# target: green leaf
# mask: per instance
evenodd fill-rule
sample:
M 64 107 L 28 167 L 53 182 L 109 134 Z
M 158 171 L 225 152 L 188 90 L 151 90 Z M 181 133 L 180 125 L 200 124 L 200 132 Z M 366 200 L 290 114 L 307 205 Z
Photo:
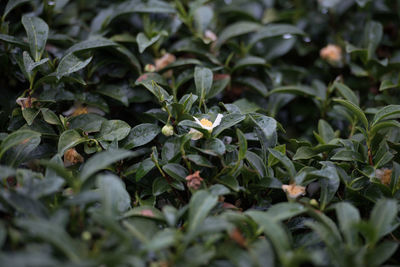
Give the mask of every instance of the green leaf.
M 245 85 L 258 92 L 263 96 L 266 97 L 268 94 L 268 90 L 265 84 L 261 81 L 256 78 L 252 77 L 239 77 L 235 79 L 235 82 Z
M 331 126 L 325 120 L 321 119 L 320 119 L 318 123 L 318 130 L 319 134 L 322 138 L 325 143 L 329 143 L 331 140 L 335 138 L 335 134 Z
M 374 238 L 371 242 L 377 242 L 381 238 L 393 230 L 392 225 L 397 215 L 398 211 L 398 206 L 396 201 L 391 199 L 380 199 L 375 205 L 371 213 L 369 222 L 371 226 L 375 229 L 375 233 Z
M 160 132 L 160 128 L 157 125 L 148 123 L 144 123 L 139 125 L 132 128 L 128 136 L 124 142 L 123 143 L 123 147 L 127 149 L 131 149 L 140 146 L 144 145 L 148 143 L 154 139 Z
M 275 165 L 279 163 L 279 160 L 275 158 L 272 154 L 269 154 L 268 157 L 268 166 L 270 167 Z M 283 154 L 286 154 L 286 145 L 278 145 L 273 148 L 274 150 L 279 152 Z
M 167 181 L 164 177 L 158 177 L 153 181 L 152 188 L 152 193 L 154 196 L 158 196 L 162 194 L 170 189 L 170 187 Z
M 390 121 L 386 121 L 375 123 L 373 123 L 373 125 L 370 130 L 370 136 L 373 137 L 377 134 L 380 130 L 392 127 L 395 128 L 400 128 L 400 124 L 398 121 L 394 120 L 388 120 Z
M 295 155 L 293 156 L 293 160 L 305 160 L 310 159 L 317 156 L 318 155 L 311 147 L 305 146 L 300 146 L 296 151 Z
M 27 33 L 29 46 L 30 47 L 31 55 L 37 63 L 41 58 L 47 41 L 49 29 L 48 25 L 41 18 L 37 17 L 33 17 L 23 16 L 22 19 L 22 23 Z
M 207 29 L 212 20 L 214 15 L 213 8 L 209 6 L 205 5 L 199 7 L 195 9 L 193 16 L 194 23 L 196 28 L 199 33 L 204 33 Z
M 342 83 L 336 82 L 335 81 L 334 86 L 339 92 L 341 96 L 352 103 L 357 106 L 359 106 L 359 100 L 358 98 L 350 88 L 344 84 Z
M 185 181 L 186 176 L 190 175 L 189 174 L 189 173 L 182 165 L 173 163 L 169 163 L 165 165 L 162 168 L 168 175 L 175 179 L 179 181 Z
M 101 126 L 103 122 L 107 121 L 105 118 L 99 115 L 93 113 L 90 113 L 86 114 L 82 114 L 78 116 L 72 117 L 69 122 L 70 122 L 69 128 L 72 129 L 80 129 L 84 132 L 91 133 L 100 131 Z
M 73 129 L 69 129 L 71 130 L 64 131 L 60 136 L 58 143 L 58 153 L 63 156 L 64 152 L 70 148 L 75 147 L 75 146 L 88 140 L 87 138 L 81 136 L 78 131 L 77 131 Z
M 226 27 L 219 35 L 219 37 L 216 46 L 218 48 L 228 40 L 234 37 L 235 37 L 252 32 L 259 30 L 261 27 L 261 25 L 257 23 L 244 21 L 239 21 Z
M 165 72 L 171 69 L 172 69 L 189 65 L 202 65 L 202 63 L 200 60 L 192 58 L 187 58 L 189 59 L 179 59 L 172 63 L 167 65 L 167 66 L 160 70 L 159 72 Z
M 6 17 L 12 10 L 20 5 L 24 4 L 25 3 L 30 2 L 30 0 L 9 0 L 4 10 L 3 17 L 2 15 L 2 20 L 4 21 Z
M 360 7 L 364 7 L 369 1 L 370 3 L 370 0 L 356 0 L 356 2 Z M 379 265 L 378 263 L 377 265 Z
M 0 34 L 0 40 L 8 43 L 13 44 L 17 46 L 19 46 L 25 49 L 29 47 L 29 45 L 22 40 L 19 39 L 13 36 L 4 34 Z
M 131 202 L 129 193 L 125 190 L 125 185 L 120 178 L 112 174 L 102 174 L 97 176 L 97 187 L 99 188 L 100 194 L 102 198 L 102 212 L 109 216 L 115 216 L 120 215 L 126 211 L 130 208 L 130 202 Z
M 146 158 L 148 159 L 143 160 L 140 164 L 135 176 L 136 181 L 138 181 L 142 178 L 150 171 L 155 167 L 155 163 L 153 162 L 151 158 Z
M 350 150 L 343 149 L 338 151 L 331 157 L 331 160 L 347 161 L 354 162 L 352 161 L 357 161 L 361 163 L 364 163 L 364 161 L 360 153 Z
M 338 203 L 334 206 L 336 211 L 337 217 L 341 231 L 344 233 L 344 236 L 347 242 L 352 245 L 356 245 L 358 236 L 354 226 L 358 223 L 359 223 L 361 219 L 359 211 L 353 206 L 349 203 L 343 202 L 339 203 Z
M 142 72 L 141 65 L 137 57 L 128 49 L 122 45 L 120 44 L 118 44 L 115 48 L 116 51 L 123 56 L 122 58 L 128 62 L 132 66 L 136 69 L 139 74 L 143 73 Z
M 82 51 L 91 50 L 99 48 L 101 48 L 113 46 L 117 46 L 118 44 L 108 39 L 101 37 L 97 37 L 95 38 L 89 39 L 78 43 L 69 48 L 64 54 L 64 57 L 69 54 Z
M 159 102 L 163 102 L 168 99 L 170 98 L 170 96 L 168 92 L 163 88 L 159 85 L 156 83 L 158 82 L 151 78 L 150 79 L 140 80 L 139 82 L 139 79 L 136 83 L 143 86 L 148 90 L 155 96 L 156 96 Z M 148 77 L 149 76 L 151 76 L 147 74 L 142 75 Z
M 367 55 L 367 59 L 370 60 L 374 58 L 375 52 L 378 46 L 382 39 L 383 35 L 383 27 L 381 23 L 374 21 L 369 21 L 366 25 L 364 29 L 364 37 L 363 41 L 364 43 L 364 47 L 366 47 L 368 52 Z
M 271 91 L 268 94 L 268 96 L 274 94 L 278 93 L 283 94 L 281 93 L 288 94 L 293 94 L 303 96 L 308 96 L 315 97 L 317 94 L 314 88 L 312 87 L 301 85 L 289 85 L 291 86 L 286 86 L 276 87 Z
M 326 207 L 328 203 L 332 200 L 338 189 L 340 184 L 340 180 L 335 167 L 326 165 L 320 170 L 312 172 L 312 174 L 321 177 L 320 181 L 321 189 L 320 200 L 321 204 L 320 206 L 322 211 Z M 324 163 L 320 163 L 323 164 L 324 166 Z
M 385 262 L 389 260 L 389 259 L 396 251 L 399 245 L 397 242 L 391 241 L 385 241 L 374 247 L 374 249 L 367 255 L 367 259 L 366 262 L 368 262 L 369 266 L 382 266 Z
M 237 61 L 232 70 L 232 72 L 234 72 L 245 67 L 250 66 L 264 66 L 267 64 L 265 59 L 263 58 L 252 56 L 247 56 Z
M 105 168 L 111 164 L 131 156 L 133 156 L 136 154 L 134 152 L 120 149 L 117 149 L 113 150 L 107 150 L 96 154 L 87 161 L 83 167 L 80 176 L 81 181 L 83 182 L 89 178 L 91 176 L 97 172 Z
M 22 110 L 22 114 L 24 118 L 29 126 L 32 125 L 33 122 L 39 113 L 40 111 L 39 109 L 31 108 L 25 108 Z
M 18 226 L 27 230 L 31 235 L 41 239 L 53 245 L 66 255 L 70 260 L 75 261 L 79 261 L 80 257 L 80 247 L 76 241 L 69 236 L 67 232 L 63 229 L 61 225 L 55 222 L 49 221 L 43 219 L 39 219 L 23 218 L 25 219 L 20 219 L 16 222 Z
M 97 89 L 96 92 L 114 99 L 122 103 L 125 107 L 129 107 L 129 97 L 130 91 L 128 87 L 124 85 L 120 85 L 108 84 L 109 85 L 102 86 Z
M 214 80 L 211 88 L 207 94 L 206 95 L 206 99 L 209 99 L 214 97 L 222 92 L 229 84 L 231 79 L 229 75 L 226 75 L 225 77 L 218 79 Z
M 390 119 L 399 118 L 400 116 L 400 105 L 388 105 L 378 110 L 375 115 L 372 122 L 372 126 L 383 120 L 388 119 L 388 116 Z
M 54 125 L 61 125 L 61 122 L 58 116 L 51 110 L 47 108 L 41 108 L 40 111 L 42 112 L 43 118 L 47 123 Z
M 186 155 L 186 158 L 191 161 L 195 163 L 196 165 L 209 168 L 213 168 L 214 166 L 204 157 L 200 155 L 196 154 L 188 154 L 190 155 Z
M 203 101 L 210 90 L 213 82 L 213 74 L 211 70 L 207 68 L 203 67 L 200 67 L 196 66 L 195 68 L 194 77 L 196 89 L 196 94 L 201 97 L 200 98 L 200 102 L 202 102 Z
M 245 98 L 240 98 L 242 99 L 239 99 L 234 102 L 230 105 L 234 105 L 238 108 L 239 108 L 241 114 L 249 114 L 254 113 L 261 109 L 256 103 L 250 101 Z M 230 104 L 225 104 L 225 106 L 229 105 Z
M 285 155 L 280 152 L 273 149 L 268 149 L 269 153 L 271 154 L 280 161 L 288 172 L 291 179 L 294 179 L 296 172 L 295 168 L 291 160 Z
M 333 101 L 340 104 L 344 106 L 348 109 L 360 120 L 363 125 L 365 129 L 368 129 L 368 121 L 364 113 L 361 109 L 361 108 L 356 105 L 353 103 L 347 100 L 339 99 L 334 99 Z
M 266 213 L 271 219 L 277 222 L 287 220 L 291 218 L 306 212 L 306 208 L 302 205 L 298 203 L 283 202 L 274 205 L 269 208 Z
M 119 141 L 125 138 L 129 133 L 131 129 L 131 128 L 126 122 L 119 120 L 107 120 L 109 121 L 104 121 L 101 126 L 100 131 L 96 136 L 96 138 L 101 140 L 112 141 L 116 140 Z
M 216 138 L 209 138 L 204 144 L 202 149 L 196 148 L 200 151 L 206 154 L 214 156 L 221 156 L 226 153 L 226 148 L 224 144 L 220 139 Z
M 323 218 L 323 223 L 319 223 L 315 221 L 310 220 L 305 222 L 305 225 L 309 227 L 320 239 L 326 247 L 332 262 L 336 266 L 345 266 L 345 259 L 343 256 L 344 250 L 343 252 L 342 246 L 343 242 L 336 226 L 332 220 L 322 214 L 318 216 L 318 219 Z
M 143 33 L 141 32 L 137 35 L 136 40 L 137 41 L 139 48 L 139 52 L 142 53 L 143 53 L 145 49 L 153 44 L 159 40 L 161 36 L 166 34 L 166 32 L 158 34 L 150 39 L 148 39 L 148 37 Z
M 222 118 L 220 125 L 215 128 L 212 133 L 213 136 L 216 137 L 225 130 L 230 128 L 235 125 L 244 120 L 246 117 L 245 115 L 232 113 L 224 116 Z
M 0 159 L 1 159 L 5 152 L 11 148 L 18 145 L 27 143 L 32 139 L 40 138 L 41 134 L 37 132 L 29 130 L 18 130 L 8 135 L 2 142 L 0 146 Z
M 238 138 L 239 148 L 238 161 L 242 160 L 246 157 L 247 147 L 247 141 L 242 131 L 238 128 L 236 130 L 236 134 Z
M 174 229 L 166 228 L 156 233 L 152 238 L 148 244 L 146 244 L 146 249 L 150 251 L 159 251 L 168 248 L 176 243 L 176 238 L 179 234 L 178 230 Z
M 200 228 L 204 221 L 207 216 L 211 210 L 217 203 L 218 197 L 209 193 L 208 191 L 200 190 L 195 193 L 192 197 L 189 204 L 189 214 L 188 229 L 191 235 L 195 235 L 196 231 Z
M 303 31 L 296 27 L 292 25 L 286 24 L 270 24 L 260 28 L 250 39 L 249 44 L 253 45 L 257 42 L 264 39 L 279 36 L 288 35 L 286 34 L 295 35 L 306 35 Z
M 266 168 L 262 160 L 258 155 L 253 152 L 249 151 L 247 151 L 246 154 L 246 159 L 249 163 L 257 172 L 257 173 L 261 179 L 265 177 L 266 177 L 266 172 L 267 174 Z
M 259 211 L 255 211 L 247 211 L 246 214 L 254 220 L 259 226 L 273 245 L 281 261 L 287 261 L 284 259 L 287 252 L 291 250 L 291 247 L 289 237 L 281 223 L 271 218 L 267 213 Z
M 256 133 L 265 151 L 265 153 L 267 148 L 276 146 L 277 140 L 277 124 L 276 120 L 272 118 L 267 116 L 262 115 L 256 117 L 250 116 L 256 127 L 255 126 Z
M 45 63 L 50 60 L 47 58 L 43 59 L 37 62 L 34 62 L 30 56 L 28 52 L 24 51 L 23 54 L 23 58 L 25 70 L 28 75 L 28 79 L 30 80 L 32 75 L 32 71 L 39 66 Z
M 22 70 L 25 77 L 31 82 L 32 78 L 32 67 L 34 63 L 34 62 L 30 56 L 28 52 L 24 51 L 23 54 L 23 63 L 24 69 Z
M 62 58 L 57 68 L 56 75 L 57 75 L 57 79 L 60 80 L 61 78 L 70 74 L 78 71 L 84 68 L 91 62 L 92 58 L 93 57 L 89 57 L 88 59 L 82 61 L 82 60 L 71 53 L 72 54 L 68 54 Z
M 390 79 L 386 79 L 384 80 L 383 80 L 379 88 L 379 91 L 382 91 L 394 88 L 396 88 L 400 87 L 400 83 L 399 85 L 398 80 L 395 82 Z
M 125 1 L 119 4 L 110 6 L 110 7 L 99 12 L 97 16 L 92 20 L 91 27 L 92 32 L 96 32 L 106 28 L 114 19 L 122 15 L 133 13 L 176 13 L 176 11 L 170 4 L 163 1 L 157 0 L 150 0 L 145 2 L 139 1 Z

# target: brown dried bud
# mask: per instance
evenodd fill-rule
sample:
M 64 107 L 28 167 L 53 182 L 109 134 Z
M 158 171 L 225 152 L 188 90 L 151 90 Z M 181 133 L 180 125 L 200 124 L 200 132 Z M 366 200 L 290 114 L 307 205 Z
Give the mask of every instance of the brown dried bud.
M 160 58 L 156 59 L 155 62 L 156 71 L 160 70 L 164 68 L 170 64 L 174 62 L 175 62 L 176 58 L 173 54 L 167 53 L 165 55 Z
M 293 183 L 289 185 L 282 185 L 282 190 L 285 191 L 288 197 L 294 199 L 300 196 L 306 195 L 304 194 L 306 193 L 305 190 L 306 188 L 302 186 L 297 185 L 294 183 Z
M 377 169 L 375 172 L 375 176 L 380 179 L 381 183 L 385 185 L 389 186 L 391 181 L 392 170 L 387 168 L 382 168 L 384 169 Z
M 200 177 L 200 171 L 197 171 L 192 174 L 187 176 L 186 179 L 188 188 L 196 190 L 200 188 L 201 184 L 201 183 L 203 180 L 204 179 Z
M 84 158 L 74 149 L 76 148 L 69 148 L 64 154 L 64 166 L 67 167 L 74 165 L 78 163 L 80 163 L 84 162 Z
M 18 98 L 16 101 L 16 102 L 20 107 L 21 105 L 21 109 L 24 110 L 26 108 L 30 108 L 32 107 L 32 103 L 36 101 L 36 98 L 26 97 L 22 98 Z
M 104 116 L 105 114 L 106 113 L 98 108 L 82 105 L 81 103 L 77 102 L 68 110 L 64 112 L 63 113 L 64 116 L 73 117 L 78 116 L 83 114 L 92 113 L 99 114 L 97 115 Z
M 342 48 L 336 45 L 330 44 L 320 50 L 320 57 L 330 62 L 337 62 L 341 61 L 342 57 Z

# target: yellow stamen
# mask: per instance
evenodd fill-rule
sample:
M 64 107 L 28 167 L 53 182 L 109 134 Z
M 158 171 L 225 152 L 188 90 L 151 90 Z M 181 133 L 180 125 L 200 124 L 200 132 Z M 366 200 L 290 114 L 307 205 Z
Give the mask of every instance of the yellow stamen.
M 210 121 L 204 118 L 200 120 L 201 125 L 205 127 L 212 127 L 213 123 Z

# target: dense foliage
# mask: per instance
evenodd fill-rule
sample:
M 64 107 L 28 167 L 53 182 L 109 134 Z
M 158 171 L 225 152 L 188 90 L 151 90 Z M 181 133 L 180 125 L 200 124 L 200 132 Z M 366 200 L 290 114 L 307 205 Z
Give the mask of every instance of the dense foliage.
M 399 94 L 400 40 L 399 29 L 400 1 L 390 0 L 163 0 L 133 0 L 119 1 L 97 0 L 10 0 L 0 2 L 1 21 L 0 30 L 0 182 L 0 266 L 282 266 L 375 266 L 400 264 L 398 201 L 400 197 L 400 115 Z

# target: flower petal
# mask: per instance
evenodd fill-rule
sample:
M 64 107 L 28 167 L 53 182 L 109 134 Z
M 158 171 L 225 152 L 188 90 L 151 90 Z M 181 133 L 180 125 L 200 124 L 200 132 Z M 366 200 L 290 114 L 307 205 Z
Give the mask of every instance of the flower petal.
M 190 128 L 189 134 L 193 134 L 193 137 L 192 135 L 191 140 L 198 140 L 202 138 L 203 137 L 203 133 L 202 133 L 199 131 L 193 128 Z
M 196 123 L 203 127 L 203 126 L 198 118 L 194 117 L 193 117 Z
M 218 124 L 219 126 L 223 117 L 223 115 L 219 113 L 216 118 L 214 122 L 212 127 L 214 128 L 218 126 Z

